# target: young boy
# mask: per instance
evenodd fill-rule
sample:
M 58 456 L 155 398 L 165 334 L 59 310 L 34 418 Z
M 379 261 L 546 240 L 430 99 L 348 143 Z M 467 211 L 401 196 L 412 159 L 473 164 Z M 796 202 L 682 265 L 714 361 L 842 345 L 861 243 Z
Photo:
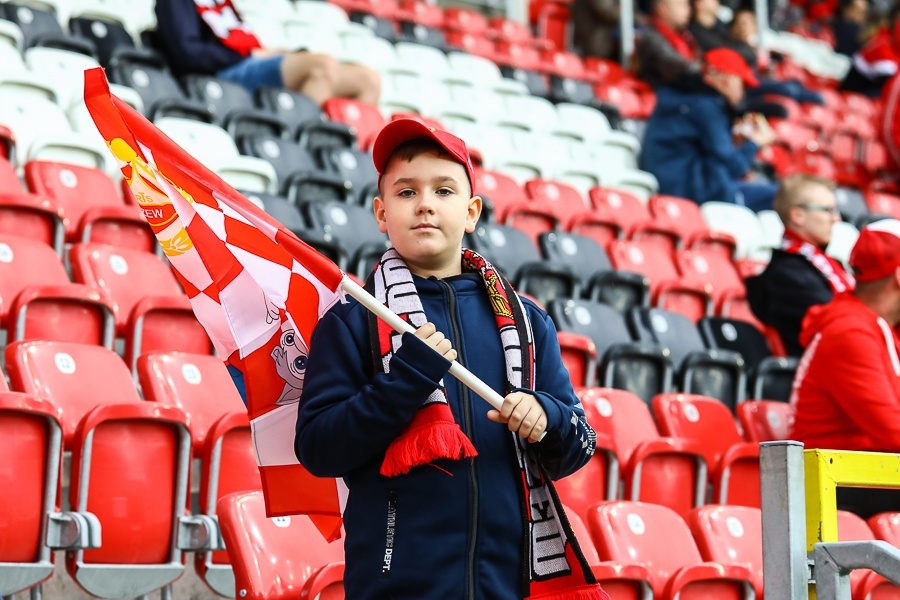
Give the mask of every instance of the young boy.
M 517 296 L 484 260 L 461 247 L 464 233 L 474 231 L 483 201 L 473 194 L 473 168 L 463 141 L 413 120 L 397 120 L 381 130 L 373 149 L 381 196 L 374 200 L 374 217 L 393 245 L 367 282 L 367 289 L 418 328 L 415 334 L 393 335 L 355 300 L 334 306 L 317 325 L 307 366 L 295 441 L 296 456 L 313 475 L 342 477 L 350 491 L 344 513 L 347 598 L 519 599 L 553 588 L 553 581 L 585 582 L 580 552 L 554 515 L 553 502 L 541 475 L 555 479 L 571 474 L 586 463 L 594 452 L 595 434 L 586 421 L 561 360 L 555 329 L 545 312 Z M 497 412 L 447 373 L 454 358 L 506 398 Z M 401 466 L 407 453 L 420 451 L 437 436 L 451 446 L 455 435 L 463 440 L 438 458 L 426 460 L 418 467 Z M 411 437 L 406 450 L 395 447 Z

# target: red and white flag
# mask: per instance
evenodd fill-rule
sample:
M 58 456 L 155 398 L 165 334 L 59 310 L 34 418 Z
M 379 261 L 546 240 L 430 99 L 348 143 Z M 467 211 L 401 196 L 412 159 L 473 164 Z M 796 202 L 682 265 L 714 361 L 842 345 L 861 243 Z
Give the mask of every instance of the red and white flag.
M 191 302 L 194 313 L 214 343 L 218 355 L 243 374 L 254 448 L 260 469 L 268 516 L 308 514 L 329 541 L 340 535 L 339 487 L 334 479 L 312 477 L 297 461 L 293 448 L 297 411 L 311 335 L 320 317 L 341 297 L 341 284 L 345 276 L 337 266 L 303 242 L 192 157 L 127 104 L 112 95 L 102 68 L 85 71 L 85 102 L 93 120 L 122 169 L 125 178 Z

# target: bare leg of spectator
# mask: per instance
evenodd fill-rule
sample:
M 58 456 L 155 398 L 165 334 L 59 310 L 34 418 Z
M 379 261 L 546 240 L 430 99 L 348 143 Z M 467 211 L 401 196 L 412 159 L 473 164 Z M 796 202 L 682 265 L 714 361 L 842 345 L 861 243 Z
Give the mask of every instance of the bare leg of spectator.
M 381 89 L 381 79 L 379 73 L 370 67 L 356 64 L 341 64 L 338 68 L 337 80 L 334 92 L 334 96 L 353 98 L 373 105 L 377 104 Z
M 294 52 L 286 55 L 281 65 L 282 79 L 286 88 L 302 92 L 320 104 L 335 94 L 335 88 L 338 77 L 339 63 L 331 55 L 305 52 Z

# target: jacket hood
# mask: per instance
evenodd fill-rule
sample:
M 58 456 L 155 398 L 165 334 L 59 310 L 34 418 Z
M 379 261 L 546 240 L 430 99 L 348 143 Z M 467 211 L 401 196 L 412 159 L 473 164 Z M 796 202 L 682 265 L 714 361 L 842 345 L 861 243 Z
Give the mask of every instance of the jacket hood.
M 803 320 L 800 341 L 801 345 L 805 347 L 810 343 L 815 335 L 834 323 L 844 323 L 849 324 L 855 322 L 852 317 L 859 318 L 861 309 L 871 314 L 874 320 L 878 316 L 856 298 L 852 292 L 845 292 L 835 296 L 831 302 L 821 305 L 815 305 L 809 308 Z

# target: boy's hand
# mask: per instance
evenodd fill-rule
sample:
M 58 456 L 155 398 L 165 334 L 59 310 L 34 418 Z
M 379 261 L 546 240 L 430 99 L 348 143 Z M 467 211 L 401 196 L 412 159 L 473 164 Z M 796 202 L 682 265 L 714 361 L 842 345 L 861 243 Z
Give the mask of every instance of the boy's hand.
M 506 424 L 509 430 L 515 432 L 521 437 L 532 442 L 537 442 L 541 440 L 546 431 L 547 423 L 547 416 L 542 406 L 534 395 L 522 392 L 514 392 L 506 396 L 500 410 L 488 410 L 487 417 L 493 421 Z
M 455 360 L 457 353 L 452 347 L 451 343 L 441 332 L 437 331 L 434 324 L 427 322 L 415 331 L 415 336 L 422 340 L 449 361 Z

